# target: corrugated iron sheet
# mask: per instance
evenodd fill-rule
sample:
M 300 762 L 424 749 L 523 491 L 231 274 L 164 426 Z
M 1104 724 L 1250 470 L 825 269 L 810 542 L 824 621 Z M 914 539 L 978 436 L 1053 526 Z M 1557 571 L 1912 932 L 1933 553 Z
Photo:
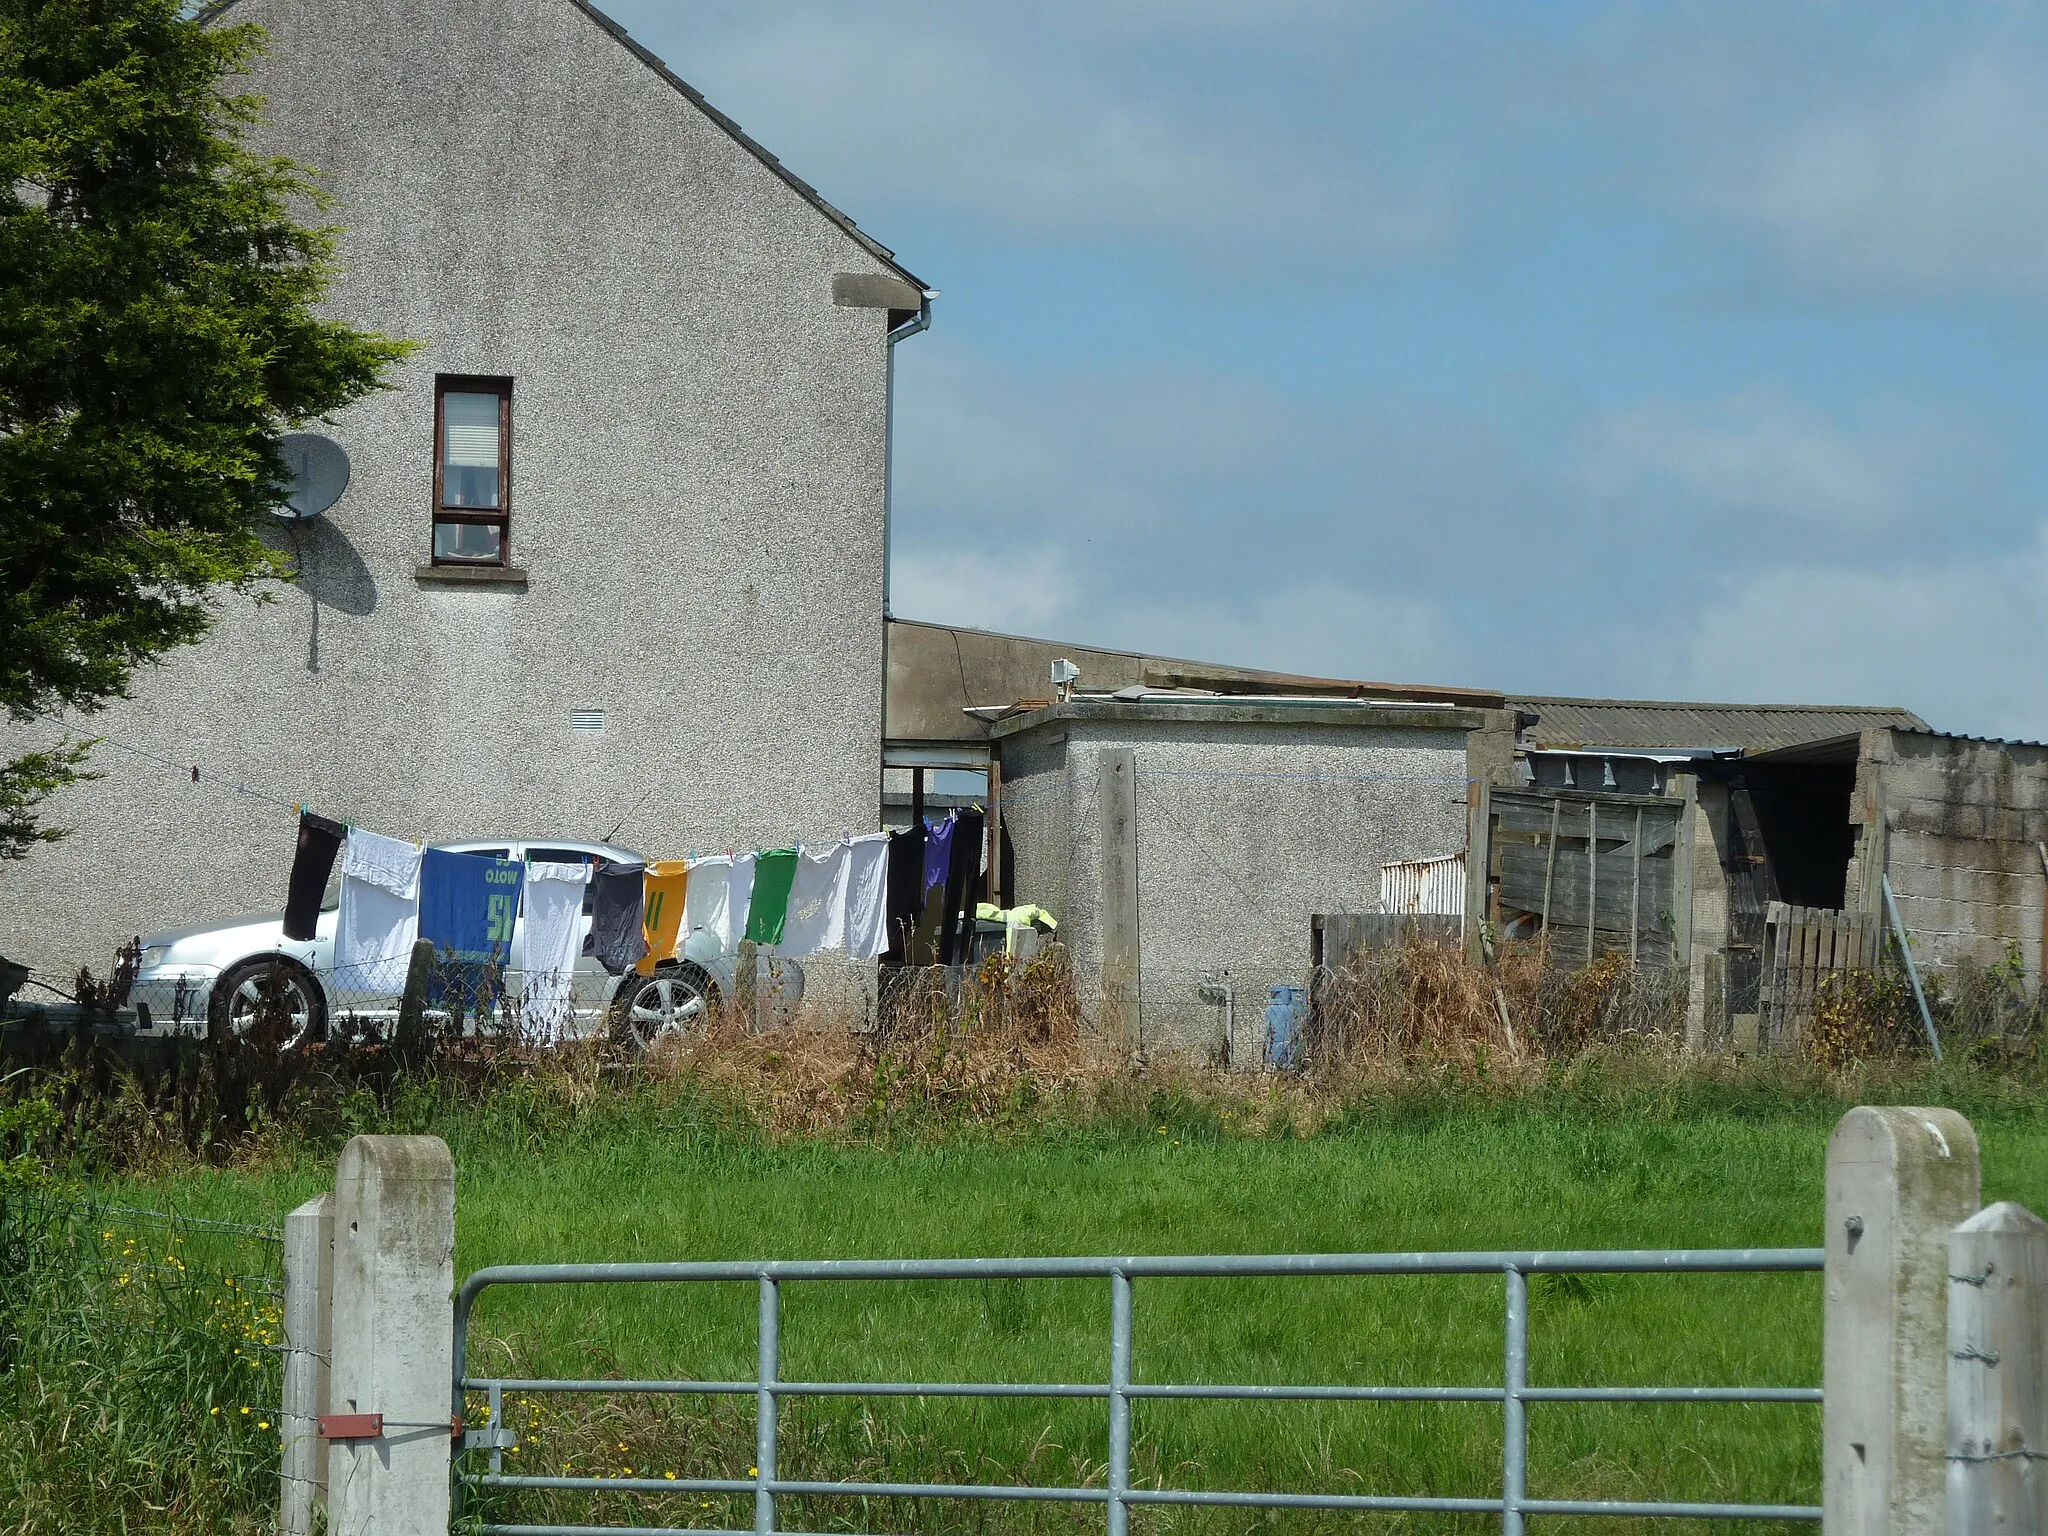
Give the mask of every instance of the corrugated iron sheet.
M 1777 749 L 1849 735 L 1868 727 L 1890 727 L 1925 732 L 1926 722 L 1905 709 L 1859 706 L 1756 705 L 1551 697 L 1510 698 L 1508 706 L 1540 717 L 1525 735 L 1529 745 L 1551 748 L 1619 747 Z
M 1434 859 L 1402 861 L 1382 865 L 1381 911 L 1386 914 L 1462 915 L 1465 893 L 1465 858 L 1462 853 Z

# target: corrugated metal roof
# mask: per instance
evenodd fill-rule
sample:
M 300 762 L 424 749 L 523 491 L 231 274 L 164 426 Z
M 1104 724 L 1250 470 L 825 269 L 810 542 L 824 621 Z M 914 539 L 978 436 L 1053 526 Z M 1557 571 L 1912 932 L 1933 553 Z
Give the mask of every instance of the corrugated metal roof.
M 1540 717 L 1524 736 L 1530 745 L 1551 748 L 1622 747 L 1725 748 L 1764 751 L 1851 735 L 1867 727 L 1890 727 L 1918 731 L 1929 729 L 1921 718 L 1905 709 L 1863 706 L 1704 703 L 1680 701 L 1621 700 L 1542 696 L 1508 699 L 1508 706 Z
M 2007 738 L 1976 736 L 1963 733 L 1940 731 L 1922 727 L 1914 733 L 1941 739 L 1970 742 L 1979 744 L 1999 746 L 2021 746 L 2033 748 L 2048 748 L 2048 741 L 2019 738 Z

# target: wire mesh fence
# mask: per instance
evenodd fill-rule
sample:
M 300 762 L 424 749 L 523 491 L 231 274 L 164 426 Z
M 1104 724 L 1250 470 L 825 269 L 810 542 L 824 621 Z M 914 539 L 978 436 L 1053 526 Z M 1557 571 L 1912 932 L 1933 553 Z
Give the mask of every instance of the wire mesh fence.
M 1029 958 L 997 945 L 956 966 L 892 967 L 833 953 L 794 958 L 748 944 L 727 956 L 675 957 L 615 976 L 593 962 L 548 975 L 466 961 L 419 944 L 401 974 L 387 964 L 372 975 L 271 954 L 219 969 L 194 966 L 138 977 L 129 997 L 142 1033 L 205 1042 L 212 1056 L 250 1080 L 247 1096 L 276 1098 L 306 1059 L 353 1060 L 393 1071 L 434 1061 L 541 1059 L 567 1048 L 638 1058 L 653 1050 L 695 1058 L 773 1036 L 839 1037 L 845 1049 L 884 1057 L 987 1034 L 1024 1050 L 1062 1041 L 1061 1050 L 1089 1048 L 1100 1066 L 1171 1057 L 1212 1068 L 1296 1070 L 1333 1079 L 1364 1065 L 1568 1058 L 1590 1047 L 1614 1045 L 1805 1058 L 1824 1066 L 1930 1051 L 1929 1036 L 1980 1059 L 2015 1062 L 2038 1055 L 2048 1009 L 2016 955 L 1995 966 L 1923 968 L 1925 1014 L 1892 944 L 1866 964 L 1813 974 L 1747 1004 L 1710 985 L 1701 994 L 1677 965 L 1634 962 L 1624 953 L 1560 956 L 1540 939 L 1489 945 L 1475 958 L 1453 936 L 1416 931 L 1346 950 L 1340 965 L 1294 969 L 1222 956 L 1214 966 L 1144 966 L 1132 993 L 1114 996 L 1057 941 Z

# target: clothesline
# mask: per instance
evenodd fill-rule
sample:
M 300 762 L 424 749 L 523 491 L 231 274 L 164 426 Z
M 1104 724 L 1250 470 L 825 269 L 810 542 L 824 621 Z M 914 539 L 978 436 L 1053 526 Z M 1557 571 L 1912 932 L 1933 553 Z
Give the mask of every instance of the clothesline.
M 193 784 L 202 784 L 202 765 L 182 762 L 110 737 L 97 737 L 96 742 L 181 773 L 189 773 Z M 302 808 L 303 802 L 288 799 L 238 780 L 231 780 L 225 786 L 230 792 L 265 802 L 296 813 Z

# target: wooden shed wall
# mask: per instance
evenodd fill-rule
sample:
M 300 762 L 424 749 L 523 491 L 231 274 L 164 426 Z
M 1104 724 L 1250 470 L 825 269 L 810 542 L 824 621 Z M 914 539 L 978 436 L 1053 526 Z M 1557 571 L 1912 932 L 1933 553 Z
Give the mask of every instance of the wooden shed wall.
M 1528 790 L 1492 792 L 1489 860 L 1495 909 L 1503 922 L 1517 914 L 1535 914 L 1550 937 L 1552 952 L 1560 960 L 1613 952 L 1628 954 L 1643 964 L 1669 964 L 1676 958 L 1679 901 L 1689 901 L 1689 883 L 1676 878 L 1674 853 L 1685 811 L 1684 802 L 1661 797 Z

